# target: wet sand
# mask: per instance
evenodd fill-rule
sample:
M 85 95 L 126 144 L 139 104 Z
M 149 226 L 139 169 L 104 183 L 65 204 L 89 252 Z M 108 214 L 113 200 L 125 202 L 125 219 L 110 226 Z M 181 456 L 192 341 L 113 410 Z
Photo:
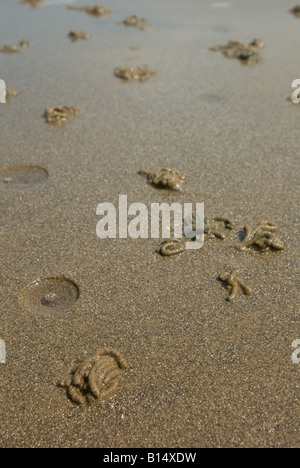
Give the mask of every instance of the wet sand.
M 300 106 L 287 101 L 293 79 L 300 78 L 296 52 L 300 46 L 299 20 L 287 11 L 296 5 L 292 2 L 257 0 L 234 0 L 215 8 L 210 0 L 147 2 L 110 0 L 102 3 L 113 12 L 97 19 L 49 0 L 36 10 L 12 0 L 0 1 L 0 46 L 17 43 L 23 38 L 30 39 L 30 47 L 20 54 L 0 55 L 0 78 L 21 93 L 5 105 L 0 105 L 0 134 L 1 280 L 0 337 L 6 344 L 6 364 L 0 364 L 0 447 L 299 447 L 299 365 L 292 364 L 292 342 L 300 338 L 299 315 L 299 138 Z M 228 232 L 226 241 L 216 239 L 205 243 L 203 249 L 168 258 L 156 254 L 158 240 L 100 240 L 96 235 L 96 205 L 105 202 L 118 203 L 119 194 L 128 194 L 128 202 L 204 202 L 206 214 L 233 218 L 238 230 Z M 105 346 L 118 351 L 130 366 L 121 375 L 116 397 L 90 406 L 75 406 L 57 385 L 74 359 L 92 356 Z M 71 307 L 48 313 L 39 312 L 24 296 L 24 289 L 40 278 L 69 278 L 80 291 Z M 279 253 L 239 252 L 234 248 L 245 223 L 255 226 L 265 219 L 278 223 L 285 250 Z M 263 62 L 250 68 L 209 50 L 212 46 L 234 40 L 248 43 L 256 37 L 264 41 Z M 172 166 L 187 176 L 183 193 L 157 190 L 136 173 L 141 168 L 152 169 Z M 250 298 L 241 294 L 236 302 L 228 303 L 226 290 L 217 279 L 220 274 L 234 269 L 255 292 Z M 78 106 L 82 111 L 62 129 L 51 128 L 42 116 L 46 106 Z M 124 83 L 113 74 L 116 67 L 133 67 L 146 65 L 158 73 L 145 83 Z M 30 165 L 27 175 L 35 183 L 3 183 L 3 167 Z M 133 13 L 147 19 L 153 25 L 144 31 L 116 24 Z M 67 34 L 75 27 L 91 35 L 91 40 L 71 43 Z M 71 5 L 84 6 L 92 2 L 79 0 Z

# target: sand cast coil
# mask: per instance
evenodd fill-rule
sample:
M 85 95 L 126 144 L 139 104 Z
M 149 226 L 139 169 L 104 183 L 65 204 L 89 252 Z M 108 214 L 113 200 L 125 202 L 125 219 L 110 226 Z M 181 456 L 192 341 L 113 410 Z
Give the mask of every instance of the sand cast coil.
M 74 365 L 69 372 L 67 377 L 63 382 L 59 383 L 59 386 L 66 388 L 68 395 L 73 402 L 80 405 L 87 403 L 92 403 L 98 401 L 103 401 L 116 395 L 118 388 L 119 378 L 123 370 L 127 369 L 128 366 L 126 361 L 117 351 L 105 348 L 99 351 L 94 357 L 85 359 Z

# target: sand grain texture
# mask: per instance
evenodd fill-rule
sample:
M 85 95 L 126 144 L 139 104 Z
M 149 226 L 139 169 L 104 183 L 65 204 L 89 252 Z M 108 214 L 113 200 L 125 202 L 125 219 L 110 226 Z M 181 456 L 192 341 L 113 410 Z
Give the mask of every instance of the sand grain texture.
M 31 47 L 24 53 L 0 56 L 1 78 L 23 92 L 9 104 L 0 104 L 0 168 L 35 167 L 46 170 L 42 183 L 8 183 L 0 179 L 1 301 L 0 335 L 10 352 L 6 364 L 0 365 L 0 447 L 299 447 L 299 366 L 292 362 L 293 342 L 299 339 L 299 109 L 286 100 L 293 79 L 300 78 L 295 52 L 300 48 L 299 24 L 280 0 L 248 0 L 232 3 L 230 8 L 212 8 L 212 1 L 179 0 L 132 2 L 127 12 L 121 0 L 109 2 L 114 15 L 105 15 L 99 21 L 89 15 L 73 12 L 58 3 L 46 8 L 47 2 L 33 10 L 10 0 L 1 0 L 0 44 L 11 44 L 19 37 L 30 37 Z M 202 249 L 168 257 L 156 254 L 158 239 L 99 239 L 96 234 L 98 203 L 118 203 L 119 194 L 128 194 L 128 203 L 205 203 L 205 215 L 229 218 L 236 225 L 234 230 L 219 228 L 226 238 L 207 241 Z M 55 383 L 76 357 L 87 358 L 101 348 L 117 349 L 130 365 L 115 396 L 90 407 L 74 405 Z M 24 306 L 19 300 L 22 290 L 40 278 L 68 278 L 79 289 L 79 296 L 72 306 L 57 313 L 41 313 Z M 243 238 L 245 224 L 254 227 L 267 218 L 278 225 L 285 251 L 261 251 L 238 252 L 235 247 Z M 265 40 L 264 61 L 257 67 L 243 67 L 208 50 L 214 44 L 227 44 L 232 37 L 244 43 L 257 36 Z M 187 177 L 183 193 L 158 189 L 137 175 L 138 168 L 176 167 Z M 81 108 L 80 115 L 59 132 L 46 125 L 42 113 L 49 103 L 71 103 Z M 141 85 L 124 85 L 112 74 L 116 66 L 134 67 L 138 64 L 151 64 L 158 76 Z M 219 273 L 235 271 L 254 292 L 250 297 L 241 294 L 229 304 L 225 286 L 217 280 Z M 119 26 L 114 23 L 132 12 L 150 19 L 153 27 L 144 32 Z M 93 40 L 72 45 L 65 35 L 74 26 L 92 34 Z M 142 47 L 138 52 L 128 50 L 136 42 Z M 46 294 L 46 305 L 51 305 L 55 298 Z M 82 0 L 79 6 L 88 6 L 90 2 Z M 15 181 L 13 172 L 5 175 Z

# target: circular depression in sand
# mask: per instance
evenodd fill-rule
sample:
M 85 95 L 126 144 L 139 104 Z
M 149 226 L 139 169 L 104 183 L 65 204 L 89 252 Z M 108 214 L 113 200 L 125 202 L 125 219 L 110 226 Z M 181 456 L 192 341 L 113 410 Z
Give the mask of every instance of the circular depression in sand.
M 36 165 L 13 165 L 11 166 L 7 166 L 0 169 L 0 185 L 5 188 L 15 187 L 20 188 L 24 188 L 37 185 L 47 180 L 49 176 L 48 171 L 44 168 L 40 166 Z
M 26 310 L 40 313 L 53 314 L 62 312 L 72 307 L 79 297 L 79 289 L 73 281 L 64 277 L 47 277 L 49 278 L 38 279 L 27 286 L 21 293 L 19 299 L 20 303 Z

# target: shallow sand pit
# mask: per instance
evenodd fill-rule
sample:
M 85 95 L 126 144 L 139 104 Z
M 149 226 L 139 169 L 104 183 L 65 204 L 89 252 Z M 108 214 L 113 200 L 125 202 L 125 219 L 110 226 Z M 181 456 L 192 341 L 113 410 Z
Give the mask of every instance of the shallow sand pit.
M 64 277 L 49 277 L 35 280 L 25 288 L 24 288 L 19 297 L 19 301 L 22 307 L 24 307 L 27 311 L 45 314 L 53 314 L 60 313 L 72 307 L 72 305 L 79 299 L 79 289 L 73 281 Z

